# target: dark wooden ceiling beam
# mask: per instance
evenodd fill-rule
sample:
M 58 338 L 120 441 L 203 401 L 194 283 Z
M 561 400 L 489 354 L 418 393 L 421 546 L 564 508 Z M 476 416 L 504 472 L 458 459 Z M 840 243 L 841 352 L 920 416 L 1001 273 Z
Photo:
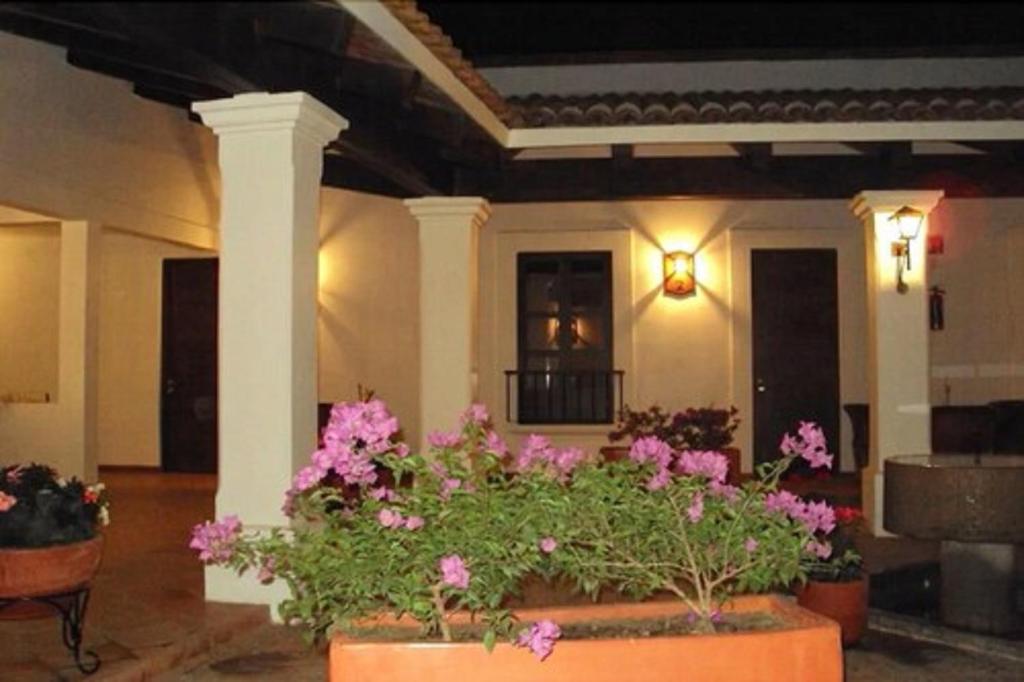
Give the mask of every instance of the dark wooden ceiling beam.
M 727 198 L 850 198 L 863 189 L 943 189 L 952 197 L 1000 196 L 1024 196 L 1024 167 L 983 156 L 930 156 L 913 157 L 909 165 L 893 166 L 883 158 L 844 156 L 820 157 L 774 157 L 769 171 L 756 171 L 740 158 L 657 158 L 635 159 L 625 171 L 611 159 L 520 161 L 509 163 L 500 174 L 465 175 L 459 179 L 459 192 L 484 194 L 497 202 L 566 201 L 681 196 Z

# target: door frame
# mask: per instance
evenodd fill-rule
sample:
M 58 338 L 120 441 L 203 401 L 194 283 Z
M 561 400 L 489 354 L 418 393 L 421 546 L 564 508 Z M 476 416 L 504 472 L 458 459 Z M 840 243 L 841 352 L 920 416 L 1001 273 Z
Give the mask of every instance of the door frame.
M 736 433 L 736 444 L 741 450 L 741 469 L 749 473 L 753 467 L 753 378 L 751 252 L 756 249 L 835 249 L 837 259 L 837 291 L 839 303 L 839 365 L 840 431 L 839 442 L 830 444 L 832 452 L 837 453 L 840 471 L 855 471 L 852 444 L 852 429 L 841 405 L 852 402 L 868 402 L 867 359 L 867 276 L 863 227 L 858 224 L 834 228 L 804 228 L 736 227 L 730 229 L 728 238 L 731 301 L 730 345 L 732 349 L 731 395 L 733 404 L 739 408 L 741 423 Z

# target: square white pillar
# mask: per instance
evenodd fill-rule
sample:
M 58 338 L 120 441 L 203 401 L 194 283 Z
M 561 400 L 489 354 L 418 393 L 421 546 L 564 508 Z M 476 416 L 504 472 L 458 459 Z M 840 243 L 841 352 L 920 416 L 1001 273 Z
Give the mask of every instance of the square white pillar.
M 60 428 L 64 431 L 63 446 L 66 450 L 57 468 L 66 477 L 75 476 L 89 482 L 97 480 L 97 397 L 99 265 L 101 226 L 87 221 L 63 221 L 61 225 L 59 329 L 59 379 L 57 404 Z
M 482 197 L 427 197 L 404 202 L 419 224 L 420 270 L 420 417 L 421 447 L 425 445 L 427 435 L 434 430 L 449 430 L 456 427 L 459 414 L 477 398 L 478 259 L 478 233 L 490 214 L 490 204 Z
M 216 502 L 216 515 L 237 514 L 249 528 L 262 529 L 289 524 L 280 508 L 294 472 L 307 460 L 316 445 L 317 403 L 317 286 L 318 216 L 323 147 L 348 125 L 342 117 L 304 92 L 274 94 L 251 93 L 220 100 L 196 103 L 193 107 L 218 136 L 221 189 L 219 297 L 219 483 Z M 275 603 L 281 590 L 270 591 L 220 568 L 207 570 L 206 597 L 212 600 L 257 603 Z
M 942 191 L 863 191 L 854 198 L 850 208 L 864 223 L 868 290 L 868 363 L 870 454 L 868 466 L 862 471 L 862 496 L 864 512 L 874 535 L 887 535 L 883 527 L 884 496 L 884 461 L 890 457 L 901 454 L 926 454 L 931 453 L 929 385 L 930 374 L 926 244 L 928 215 L 944 195 Z M 906 292 L 897 292 L 897 260 L 891 246 L 898 236 L 890 219 L 894 211 L 904 206 L 914 208 L 924 215 L 919 235 L 909 245 L 912 269 L 903 273 Z

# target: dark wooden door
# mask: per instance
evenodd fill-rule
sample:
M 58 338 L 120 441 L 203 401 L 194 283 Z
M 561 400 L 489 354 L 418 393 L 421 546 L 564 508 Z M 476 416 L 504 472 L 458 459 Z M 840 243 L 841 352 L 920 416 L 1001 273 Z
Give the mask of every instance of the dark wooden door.
M 217 469 L 217 330 L 218 308 L 218 260 L 213 258 L 200 259 L 166 259 L 163 264 L 162 362 L 161 381 L 161 462 L 164 471 L 214 473 Z
M 794 249 L 790 250 L 753 250 L 751 254 L 754 436 L 755 463 L 773 460 L 779 456 L 778 446 L 783 434 L 796 428 L 800 420 L 815 421 L 822 425 L 833 453 L 839 442 L 839 387 L 837 257 L 834 249 Z

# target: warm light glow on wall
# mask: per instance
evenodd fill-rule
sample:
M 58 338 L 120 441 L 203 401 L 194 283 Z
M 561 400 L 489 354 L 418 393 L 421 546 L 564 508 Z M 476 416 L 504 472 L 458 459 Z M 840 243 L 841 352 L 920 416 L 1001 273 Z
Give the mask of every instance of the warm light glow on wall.
M 670 253 L 666 253 L 663 258 L 663 290 L 666 295 L 682 297 L 691 295 L 695 293 L 696 285 L 694 271 L 694 254 L 682 251 L 675 251 Z
M 318 253 L 318 291 L 323 292 L 331 280 L 332 272 L 332 264 L 325 249 L 321 248 Z
M 905 207 L 896 211 L 880 212 L 875 215 L 875 261 L 881 287 L 895 290 L 900 293 L 905 293 L 910 286 L 924 286 L 924 267 L 927 239 L 927 219 L 923 213 Z

